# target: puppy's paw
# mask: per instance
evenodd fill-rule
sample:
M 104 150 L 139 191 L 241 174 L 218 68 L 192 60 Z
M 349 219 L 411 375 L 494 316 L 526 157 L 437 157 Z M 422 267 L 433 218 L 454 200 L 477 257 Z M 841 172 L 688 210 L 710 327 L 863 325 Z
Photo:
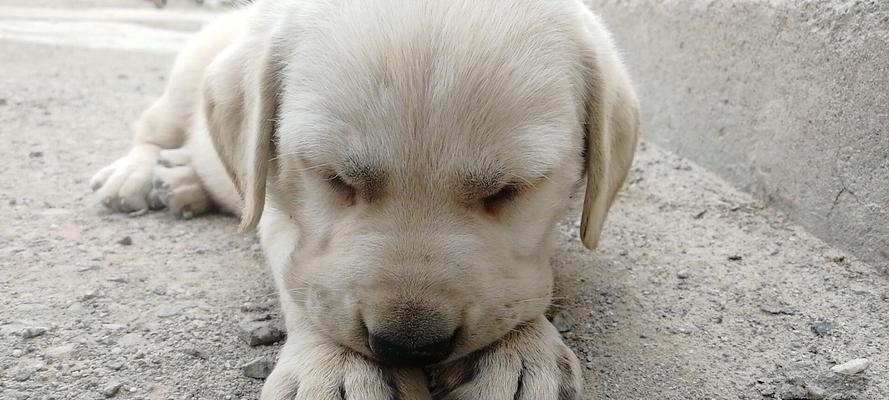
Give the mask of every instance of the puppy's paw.
M 182 149 L 161 150 L 153 174 L 154 178 L 149 197 L 149 204 L 154 208 L 161 208 L 166 207 L 183 218 L 188 219 L 206 212 L 211 208 L 212 203 L 210 198 L 204 189 L 199 178 L 190 164 L 190 159 L 186 150 Z
M 278 362 L 272 374 L 267 378 L 262 391 L 261 400 L 390 400 L 394 399 L 417 400 L 431 400 L 425 375 L 418 369 L 398 368 L 381 366 L 359 354 L 334 344 L 302 339 L 289 339 L 282 351 Z
M 149 208 L 149 201 L 148 197 L 152 187 L 152 179 L 153 171 L 160 149 L 151 145 L 140 145 L 132 149 L 128 154 L 102 169 L 91 178 L 90 187 L 99 195 L 102 204 L 114 211 L 138 214 L 147 212 Z
M 579 400 L 583 395 L 583 386 L 580 365 L 575 355 L 563 342 L 558 332 L 546 318 L 542 316 L 537 319 L 517 328 L 498 342 L 464 358 L 430 371 L 434 398 L 441 400 Z

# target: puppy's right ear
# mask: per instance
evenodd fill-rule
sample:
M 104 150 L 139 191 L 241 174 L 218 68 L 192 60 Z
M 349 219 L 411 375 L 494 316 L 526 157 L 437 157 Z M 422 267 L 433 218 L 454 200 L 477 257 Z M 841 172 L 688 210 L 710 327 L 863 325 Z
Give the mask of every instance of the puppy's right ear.
M 270 161 L 273 157 L 277 112 L 280 92 L 279 71 L 280 63 L 275 62 L 271 35 L 244 35 L 249 37 L 235 42 L 218 55 L 208 68 L 203 86 L 203 109 L 208 130 L 215 148 L 242 200 L 241 224 L 239 229 L 243 231 L 255 228 L 262 214 L 265 202 L 266 184 Z

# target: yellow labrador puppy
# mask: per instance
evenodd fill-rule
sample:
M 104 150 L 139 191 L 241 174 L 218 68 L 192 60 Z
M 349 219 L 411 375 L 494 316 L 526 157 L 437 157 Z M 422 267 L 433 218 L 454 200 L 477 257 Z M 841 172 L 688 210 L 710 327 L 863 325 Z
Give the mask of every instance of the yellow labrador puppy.
M 99 172 L 91 183 L 109 208 L 136 213 L 164 206 L 188 218 L 214 208 L 240 215 L 244 231 L 256 226 L 276 281 L 289 334 L 277 365 L 263 388 L 262 399 L 352 400 L 415 399 L 577 399 L 583 396 L 579 362 L 543 315 L 550 302 L 553 279 L 549 259 L 556 236 L 554 227 L 586 178 L 581 237 L 589 249 L 597 246 L 605 216 L 627 173 L 637 141 L 638 103 L 608 32 L 580 0 L 261 0 L 210 23 L 178 57 L 164 95 L 135 123 L 135 144 L 130 153 Z

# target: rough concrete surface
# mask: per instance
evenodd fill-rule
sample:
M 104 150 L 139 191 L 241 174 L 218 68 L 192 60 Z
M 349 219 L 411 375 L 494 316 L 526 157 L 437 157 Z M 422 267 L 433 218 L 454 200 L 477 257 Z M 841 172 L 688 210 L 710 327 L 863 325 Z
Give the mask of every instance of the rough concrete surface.
M 123 153 L 129 145 L 128 125 L 161 90 L 173 54 L 144 49 L 90 48 L 69 41 L 64 45 L 37 44 L 25 39 L 0 39 L 0 157 L 3 161 L 0 189 L 0 399 L 256 399 L 262 381 L 244 374 L 261 376 L 265 367 L 259 358 L 273 361 L 280 344 L 252 347 L 240 338 L 244 319 L 280 323 L 274 292 L 254 236 L 236 234 L 236 222 L 222 215 L 183 221 L 161 212 L 137 217 L 105 213 L 86 187 L 91 174 Z M 889 275 L 830 246 L 693 163 L 646 143 L 642 146 L 628 186 L 611 215 L 600 252 L 584 252 L 577 239 L 576 214 L 559 226 L 563 239 L 554 258 L 560 288 L 554 312 L 566 338 L 586 365 L 587 399 L 641 400 L 662 399 L 836 399 L 881 400 L 889 397 Z M 871 360 L 869 368 L 851 377 L 830 372 L 833 366 L 860 358 Z M 64 2 L 73 10 L 112 2 Z M 162 23 L 138 18 L 131 22 L 160 29 Z M 114 4 L 150 7 L 148 1 Z M 3 29 L 5 9 L 0 8 L 0 33 Z
M 620 44 L 639 89 L 647 138 L 699 163 L 786 213 L 818 236 L 889 271 L 889 45 L 889 0 L 756 0 L 750 1 L 586 0 L 601 13 Z

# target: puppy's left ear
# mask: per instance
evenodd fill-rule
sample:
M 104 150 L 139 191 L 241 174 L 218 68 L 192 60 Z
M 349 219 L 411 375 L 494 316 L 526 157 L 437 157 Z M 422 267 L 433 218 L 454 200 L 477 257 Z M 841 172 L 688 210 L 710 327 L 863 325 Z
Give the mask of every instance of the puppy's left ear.
M 583 43 L 587 48 L 584 55 L 586 67 L 586 129 L 585 170 L 587 178 L 580 231 L 581 240 L 587 249 L 594 249 L 598 246 L 605 219 L 611 205 L 624 182 L 632 163 L 638 139 L 639 123 L 639 105 L 636 95 L 631 86 L 628 75 L 619 59 L 608 35 L 595 16 L 586 10 L 588 19 L 587 30 Z

